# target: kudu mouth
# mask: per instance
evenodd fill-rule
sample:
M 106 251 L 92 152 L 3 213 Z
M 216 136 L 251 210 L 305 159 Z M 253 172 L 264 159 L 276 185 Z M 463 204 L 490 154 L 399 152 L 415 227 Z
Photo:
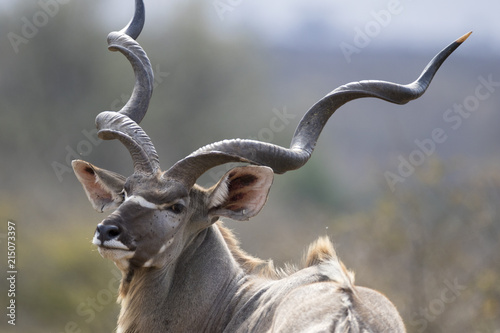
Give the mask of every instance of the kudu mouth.
M 97 246 L 99 254 L 104 258 L 111 260 L 121 269 L 127 269 L 130 265 L 129 260 L 133 258 L 136 252 L 135 249 L 135 245 L 131 246 L 128 246 L 120 240 L 121 231 L 119 226 L 100 223 L 97 227 L 95 231 L 92 243 Z
M 97 227 L 95 231 L 92 243 L 97 246 L 101 249 L 112 250 L 131 251 L 135 251 L 136 247 L 135 244 L 126 245 L 121 238 L 123 230 L 119 225 L 111 224 L 106 224 L 100 223 Z

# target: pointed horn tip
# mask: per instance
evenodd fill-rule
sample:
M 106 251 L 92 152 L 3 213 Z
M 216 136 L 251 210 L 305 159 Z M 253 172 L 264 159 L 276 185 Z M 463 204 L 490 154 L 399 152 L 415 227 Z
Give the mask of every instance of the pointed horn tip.
M 458 43 L 463 43 L 472 33 L 472 31 L 469 32 L 458 39 L 455 41 Z
M 79 159 L 76 159 L 71 161 L 71 164 L 73 168 L 78 167 L 80 165 L 84 164 L 88 165 L 89 163 Z

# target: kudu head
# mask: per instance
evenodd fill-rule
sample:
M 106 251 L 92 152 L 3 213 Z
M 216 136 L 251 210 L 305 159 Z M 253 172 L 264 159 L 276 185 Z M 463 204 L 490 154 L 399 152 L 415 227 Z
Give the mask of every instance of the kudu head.
M 132 95 L 127 104 L 118 112 L 105 111 L 99 114 L 96 119 L 99 137 L 105 140 L 118 139 L 127 147 L 133 160 L 134 172 L 129 178 L 79 160 L 73 161 L 73 168 L 94 208 L 99 211 L 114 211 L 98 225 L 93 240 L 102 256 L 113 260 L 122 271 L 129 274 L 144 267 L 165 267 L 174 262 L 198 234 L 222 217 L 226 217 L 238 220 L 246 220 L 258 213 L 265 203 L 275 173 L 281 174 L 301 167 L 308 161 L 324 126 L 334 111 L 347 102 L 361 97 L 373 97 L 399 104 L 404 104 L 419 97 L 424 93 L 437 70 L 447 57 L 467 38 L 470 33 L 457 40 L 441 51 L 428 65 L 417 80 L 410 84 L 404 85 L 381 81 L 364 81 L 352 83 L 337 88 L 313 105 L 300 122 L 293 137 L 290 149 L 258 141 L 234 139 L 214 143 L 201 148 L 176 163 L 166 171 L 161 171 L 157 153 L 149 137 L 139 125 L 147 110 L 153 87 L 153 72 L 146 54 L 135 40 L 141 32 L 144 22 L 144 6 L 142 0 L 136 0 L 136 11 L 132 20 L 122 31 L 110 33 L 108 37 L 109 50 L 119 51 L 127 57 L 134 69 L 136 81 Z M 203 173 L 212 168 L 230 162 L 243 162 L 253 165 L 234 168 L 224 175 L 218 183 L 209 189 L 200 188 L 195 182 Z

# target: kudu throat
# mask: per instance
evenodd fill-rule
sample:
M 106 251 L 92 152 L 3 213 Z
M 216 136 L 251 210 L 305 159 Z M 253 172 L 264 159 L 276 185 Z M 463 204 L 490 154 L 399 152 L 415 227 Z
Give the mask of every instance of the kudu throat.
M 167 267 L 157 268 L 131 267 L 127 272 L 123 272 L 123 278 L 120 288 L 120 302 L 122 306 L 119 321 L 119 327 L 124 328 L 124 332 L 131 328 L 138 332 L 157 331 L 168 329 L 175 331 L 186 331 L 187 324 L 194 331 L 213 330 L 215 325 L 219 330 L 230 321 L 230 317 L 224 313 L 240 287 L 245 274 L 231 253 L 221 232 L 218 225 L 214 225 L 201 231 L 181 254 L 178 260 Z M 217 317 L 217 321 L 209 320 Z M 184 309 L 191 309 L 187 313 Z

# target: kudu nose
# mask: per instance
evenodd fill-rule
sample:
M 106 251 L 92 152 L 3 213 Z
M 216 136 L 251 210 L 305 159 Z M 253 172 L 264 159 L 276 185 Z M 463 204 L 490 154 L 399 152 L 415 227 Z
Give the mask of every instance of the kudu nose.
M 115 239 L 120 235 L 121 231 L 121 230 L 118 226 L 114 225 L 109 225 L 99 224 L 97 227 L 96 231 L 98 234 L 98 239 L 103 243 L 106 241 Z

